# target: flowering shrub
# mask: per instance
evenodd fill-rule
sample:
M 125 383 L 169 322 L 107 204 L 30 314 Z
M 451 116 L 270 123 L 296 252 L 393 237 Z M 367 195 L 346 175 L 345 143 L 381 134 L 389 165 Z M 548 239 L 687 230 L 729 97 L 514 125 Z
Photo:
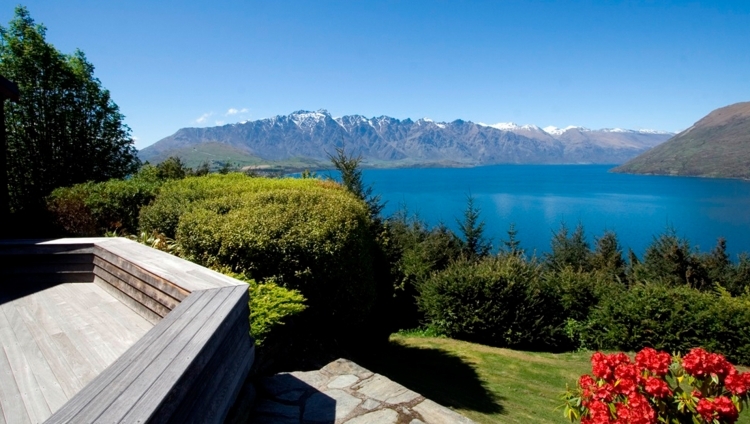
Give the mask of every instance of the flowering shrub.
M 741 373 L 720 354 L 709 353 L 700 348 L 693 349 L 683 357 L 645 348 L 636 354 L 634 363 L 625 353 L 605 354 L 597 352 L 591 358 L 593 375 L 582 375 L 575 389 L 569 389 L 564 396 L 565 404 L 565 416 L 572 422 L 580 420 L 581 424 L 602 424 L 606 423 L 629 424 L 663 423 L 676 424 L 726 424 L 735 423 L 750 397 L 750 373 Z

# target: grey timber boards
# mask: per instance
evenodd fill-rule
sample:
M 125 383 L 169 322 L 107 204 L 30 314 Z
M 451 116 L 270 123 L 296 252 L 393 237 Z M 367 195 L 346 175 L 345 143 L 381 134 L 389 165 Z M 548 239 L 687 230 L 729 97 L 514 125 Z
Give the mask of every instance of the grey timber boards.
M 153 326 L 147 321 L 95 285 L 88 283 L 69 283 L 37 288 L 35 292 L 19 297 L 0 295 L 0 413 L 8 423 L 42 422 L 96 377 L 95 369 L 101 371 Z M 107 325 L 98 325 L 101 309 L 117 315 L 122 322 L 114 331 Z M 71 310 L 75 310 L 76 320 L 71 320 L 67 313 Z M 83 344 L 88 348 L 83 354 L 80 350 Z
M 241 286 L 231 286 L 226 288 L 196 291 L 187 298 L 118 360 L 47 421 L 51 423 L 104 422 L 166 422 L 177 411 L 203 404 L 207 406 L 206 411 L 214 411 L 212 415 L 200 415 L 201 409 L 186 421 L 205 422 L 221 422 L 233 402 L 242 380 L 234 379 L 216 379 L 217 391 L 229 393 L 220 399 L 223 404 L 213 405 L 218 399 L 213 393 L 200 390 L 202 386 L 211 383 L 202 380 L 215 377 L 211 367 L 218 371 L 223 367 L 234 369 L 239 375 L 246 375 L 252 360 L 253 351 L 248 333 L 247 308 L 247 289 Z M 244 345 L 248 350 L 239 354 L 233 351 L 239 345 Z M 233 384 L 229 387 L 220 387 L 228 382 Z M 198 392 L 203 396 L 189 396 Z
M 208 269 L 125 239 L 111 238 L 91 238 L 36 241 L 0 240 L 0 339 L 3 343 L 0 356 L 0 422 L 142 422 L 222 422 L 233 403 L 254 360 L 254 343 L 249 334 L 247 285 Z
M 158 289 L 179 301 L 182 300 L 191 292 L 171 282 L 151 273 L 123 258 L 113 253 L 101 248 L 97 247 L 95 256 L 92 262 L 98 267 L 106 268 L 105 263 L 108 263 L 124 272 L 129 274 L 134 278 L 142 281 Z

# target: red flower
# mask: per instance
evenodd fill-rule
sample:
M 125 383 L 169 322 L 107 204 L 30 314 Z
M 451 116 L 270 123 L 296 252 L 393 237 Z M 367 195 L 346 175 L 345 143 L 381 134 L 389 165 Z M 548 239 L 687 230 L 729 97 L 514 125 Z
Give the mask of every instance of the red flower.
M 739 412 L 731 400 L 724 396 L 720 396 L 711 401 L 708 399 L 704 398 L 699 401 L 696 408 L 698 412 L 706 421 L 710 422 L 714 419 L 718 418 L 724 422 L 730 424 L 734 423 L 739 418 Z
M 657 351 L 652 348 L 647 347 L 635 355 L 636 362 L 640 368 L 646 369 L 653 374 L 659 376 L 663 376 L 667 374 L 670 365 L 672 361 L 671 355 L 667 352 Z
M 724 378 L 729 375 L 735 373 L 736 371 L 733 365 L 727 361 L 723 355 L 713 353 L 709 353 L 700 348 L 694 348 L 683 358 L 682 365 L 686 372 L 694 377 L 701 378 L 714 374 L 720 378 Z
M 705 365 L 707 363 L 708 353 L 704 350 L 700 348 L 695 348 L 685 355 L 682 361 L 682 365 L 686 373 L 694 377 L 703 377 L 707 375 L 708 371 Z
M 750 388 L 750 373 L 746 373 L 740 374 L 735 373 L 728 375 L 725 379 L 724 384 L 727 390 L 734 394 L 738 396 L 742 396 L 746 394 Z
M 596 388 L 596 390 L 593 396 L 596 399 L 606 402 L 610 402 L 614 399 L 615 395 L 615 390 L 611 383 L 606 383 L 600 387 Z
M 595 401 L 590 404 L 589 410 L 589 418 L 591 419 L 590 423 L 595 424 L 603 424 L 611 422 L 610 410 L 606 403 L 599 401 Z
M 615 390 L 618 394 L 628 395 L 636 391 L 639 378 L 639 372 L 636 365 L 632 364 L 622 363 L 616 367 L 614 374 L 616 379 Z
M 599 352 L 597 352 L 592 355 L 591 361 L 592 365 L 592 373 L 597 377 L 609 381 L 613 374 L 613 372 L 609 365 L 607 360 L 607 356 Z
M 714 411 L 712 402 L 705 398 L 701 398 L 697 404 L 696 409 L 697 411 L 706 421 L 711 422 L 713 419 Z
M 713 403 L 714 409 L 718 414 L 718 415 L 729 423 L 733 423 L 737 420 L 739 416 L 739 412 L 729 397 L 720 396 L 715 399 Z
M 631 412 L 628 424 L 653 424 L 657 422 L 657 416 L 655 410 L 644 396 L 638 393 L 631 393 L 628 397 L 628 406 Z
M 591 361 L 592 365 L 592 373 L 597 377 L 611 383 L 614 382 L 614 371 L 619 365 L 630 364 L 630 359 L 625 353 L 619 353 L 608 355 L 602 354 L 601 352 L 597 352 L 592 355 Z
M 712 353 L 708 355 L 707 364 L 707 369 L 711 374 L 715 374 L 722 378 L 724 378 L 728 375 L 732 373 L 736 373 L 734 366 L 726 360 L 725 356 L 718 354 Z
M 589 388 L 596 385 L 596 382 L 590 375 L 586 374 L 581 376 L 578 382 L 579 386 L 580 387 L 586 389 L 584 388 Z
M 656 398 L 661 399 L 672 395 L 672 391 L 668 385 L 665 381 L 658 378 L 653 377 L 649 377 L 646 382 L 645 387 L 645 391 L 650 395 Z

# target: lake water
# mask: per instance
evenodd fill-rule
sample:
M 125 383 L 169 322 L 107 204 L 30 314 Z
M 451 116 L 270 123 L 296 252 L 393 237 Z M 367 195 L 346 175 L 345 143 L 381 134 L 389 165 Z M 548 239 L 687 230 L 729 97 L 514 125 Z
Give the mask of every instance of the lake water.
M 734 256 L 741 251 L 750 252 L 750 182 L 737 180 L 628 175 L 607 173 L 612 166 L 586 165 L 500 165 L 473 168 L 364 170 L 364 179 L 387 203 L 384 213 L 388 216 L 403 206 L 432 225 L 441 221 L 455 230 L 465 208 L 467 195 L 473 195 L 486 226 L 486 233 L 496 247 L 505 236 L 510 223 L 515 223 L 519 239 L 528 253 L 536 251 L 537 255 L 548 252 L 552 234 L 564 221 L 571 230 L 582 222 L 590 242 L 606 230 L 615 230 L 624 249 L 631 248 L 641 257 L 653 238 L 671 226 L 677 233 L 705 252 L 713 248 L 719 236 L 726 238 L 729 252 Z

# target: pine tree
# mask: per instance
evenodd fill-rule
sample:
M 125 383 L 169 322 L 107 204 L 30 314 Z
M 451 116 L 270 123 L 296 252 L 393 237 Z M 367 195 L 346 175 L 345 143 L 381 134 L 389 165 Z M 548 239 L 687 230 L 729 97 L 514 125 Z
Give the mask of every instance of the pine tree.
M 329 155 L 329 158 L 336 169 L 340 172 L 343 184 L 348 190 L 367 204 L 372 220 L 380 220 L 379 215 L 385 205 L 381 200 L 380 195 L 374 195 L 373 190 L 371 186 L 365 186 L 362 177 L 362 171 L 360 166 L 362 159 L 361 155 L 356 157 L 348 155 L 343 147 L 336 149 L 336 155 Z
M 475 259 L 487 256 L 491 250 L 491 243 L 485 238 L 484 233 L 485 222 L 480 219 L 481 210 L 475 204 L 475 198 L 469 194 L 467 197 L 467 205 L 463 215 L 463 221 L 457 221 L 461 235 L 463 236 L 463 254 L 469 258 Z
M 589 246 L 585 239 L 585 234 L 582 224 L 579 223 L 574 232 L 569 236 L 569 231 L 564 221 L 557 233 L 554 233 L 551 243 L 551 252 L 546 255 L 546 266 L 554 270 L 560 270 L 566 267 L 570 267 L 577 271 L 589 271 L 591 267 L 590 261 L 591 253 Z
M 511 223 L 507 232 L 508 238 L 502 241 L 502 248 L 503 252 L 512 255 L 523 255 L 523 250 L 520 246 L 520 242 L 517 238 L 518 231 L 516 229 L 514 223 Z

